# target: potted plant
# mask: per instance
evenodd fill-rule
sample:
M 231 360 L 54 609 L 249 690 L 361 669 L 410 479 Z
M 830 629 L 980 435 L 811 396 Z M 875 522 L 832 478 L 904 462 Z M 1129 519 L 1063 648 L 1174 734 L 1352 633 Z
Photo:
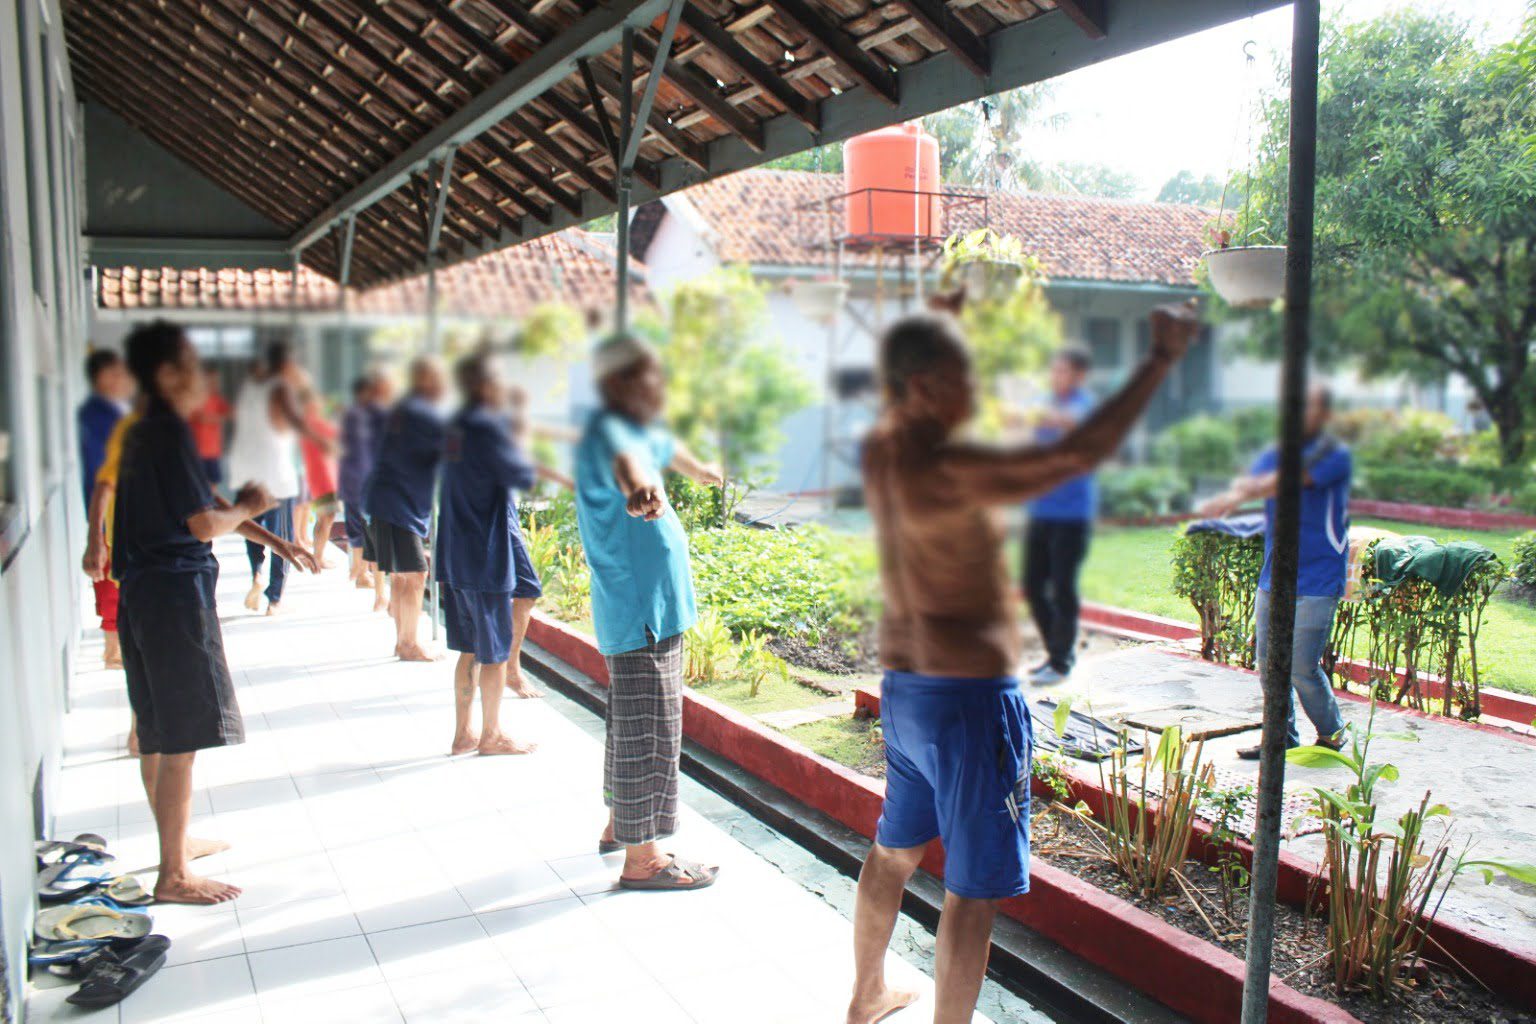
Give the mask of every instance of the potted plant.
M 943 278 L 946 288 L 962 283 L 971 296 L 987 299 L 1002 299 L 1017 288 L 1024 276 L 1030 262 L 1018 238 L 1000 235 L 990 228 L 982 228 L 962 235 L 951 235 L 944 243 L 944 269 Z
M 1267 308 L 1284 294 L 1286 251 L 1284 246 L 1265 244 L 1231 245 L 1230 232 L 1223 230 L 1216 234 L 1216 247 L 1202 253 L 1214 291 L 1227 303 L 1238 308 Z M 1256 231 L 1248 238 L 1268 239 Z
M 830 321 L 839 311 L 846 300 L 849 288 L 846 282 L 828 277 L 821 277 L 813 280 L 792 282 L 790 292 L 797 309 L 806 316 L 816 321 Z

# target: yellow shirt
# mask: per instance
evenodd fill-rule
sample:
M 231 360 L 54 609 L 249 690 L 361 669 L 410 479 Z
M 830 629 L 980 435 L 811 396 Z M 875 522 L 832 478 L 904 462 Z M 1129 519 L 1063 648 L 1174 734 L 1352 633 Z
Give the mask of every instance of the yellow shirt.
M 140 419 L 139 411 L 131 411 L 119 419 L 108 439 L 103 460 L 96 476 L 96 483 L 110 486 L 114 491 L 106 500 L 103 515 L 105 533 L 109 546 L 113 535 L 115 495 L 120 467 L 124 440 L 128 430 Z

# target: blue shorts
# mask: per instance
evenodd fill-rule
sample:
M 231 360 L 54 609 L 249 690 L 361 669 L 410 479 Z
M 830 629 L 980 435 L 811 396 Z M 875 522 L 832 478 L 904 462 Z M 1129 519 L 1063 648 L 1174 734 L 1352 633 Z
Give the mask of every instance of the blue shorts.
M 482 664 L 499 664 L 509 660 L 513 638 L 513 624 L 511 608 L 511 595 L 505 592 L 490 592 L 462 590 L 444 584 L 440 589 L 446 626 L 446 641 L 448 649 L 473 655 L 476 662 Z
M 542 583 L 529 553 L 526 542 L 514 518 L 512 522 L 512 556 L 514 576 L 514 587 L 511 596 L 516 599 L 534 599 L 542 596 Z
M 1028 892 L 1031 735 L 1030 717 L 1017 678 L 950 678 L 886 671 L 881 687 L 881 714 L 887 761 L 886 794 L 875 840 L 885 847 L 900 849 L 922 846 L 939 836 L 945 849 L 945 888 L 960 897 L 995 900 Z

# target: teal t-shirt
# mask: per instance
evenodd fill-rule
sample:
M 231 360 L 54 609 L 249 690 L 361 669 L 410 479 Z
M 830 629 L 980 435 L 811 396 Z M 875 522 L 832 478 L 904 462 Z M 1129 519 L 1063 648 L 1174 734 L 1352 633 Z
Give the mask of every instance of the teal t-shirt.
M 669 506 L 661 518 L 649 521 L 627 514 L 625 497 L 614 480 L 613 463 L 617 454 L 628 453 L 637 459 L 644 473 L 659 482 L 672 457 L 676 441 L 663 426 L 638 424 L 606 409 L 590 416 L 576 451 L 575 472 L 578 527 L 591 576 L 591 606 L 600 652 L 608 656 L 648 646 L 647 629 L 656 641 L 686 632 L 697 619 L 688 554 L 687 537 L 675 512 Z

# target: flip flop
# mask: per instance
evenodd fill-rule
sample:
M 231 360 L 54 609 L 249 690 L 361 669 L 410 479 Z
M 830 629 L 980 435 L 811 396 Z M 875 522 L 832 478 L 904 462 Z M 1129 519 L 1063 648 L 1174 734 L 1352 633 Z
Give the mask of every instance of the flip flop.
M 72 841 L 56 840 L 38 841 L 34 844 L 39 870 L 58 863 L 65 855 L 89 852 L 97 855 L 104 860 L 115 860 L 114 855 L 106 852 L 106 840 L 95 833 L 82 833 Z
M 39 967 L 45 966 L 56 973 L 60 966 L 66 967 L 71 966 L 81 958 L 108 945 L 108 941 L 99 939 L 77 939 L 54 942 L 36 942 L 28 952 L 28 964 Z
M 50 974 L 79 981 L 87 978 L 98 963 L 122 963 L 124 958 L 145 951 L 165 953 L 172 943 L 165 935 L 152 934 L 123 946 L 102 945 L 85 953 L 73 961 L 56 964 L 49 967 Z
M 43 902 L 58 902 L 73 899 L 86 893 L 115 876 L 115 871 L 106 865 L 116 859 L 111 855 L 89 847 L 81 846 L 65 852 L 58 861 L 44 869 L 37 877 L 37 894 Z
M 101 1008 L 114 1005 L 127 997 L 158 971 L 166 961 L 170 941 L 155 935 L 164 943 L 153 943 L 147 940 L 131 951 L 114 960 L 102 959 L 95 964 L 77 991 L 65 1000 L 72 1005 L 90 1008 Z
M 72 904 L 45 909 L 37 915 L 35 930 L 38 938 L 47 941 L 63 941 L 81 939 L 121 940 L 142 938 L 151 931 L 151 918 L 147 914 L 125 910 L 102 898 L 88 898 Z
M 632 879 L 620 878 L 620 888 L 641 891 L 683 891 L 701 889 L 714 884 L 718 875 L 718 868 L 709 867 L 671 855 L 671 862 L 651 877 L 644 879 Z
M 119 907 L 144 907 L 154 902 L 153 894 L 145 888 L 136 876 L 130 874 L 119 876 L 99 888 L 98 893 Z

